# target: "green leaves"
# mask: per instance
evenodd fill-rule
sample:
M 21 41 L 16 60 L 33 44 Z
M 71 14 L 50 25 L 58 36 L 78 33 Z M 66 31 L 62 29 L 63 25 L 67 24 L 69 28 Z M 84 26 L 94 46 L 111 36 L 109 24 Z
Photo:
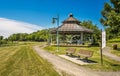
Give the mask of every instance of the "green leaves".
M 88 28 L 88 29 L 92 29 L 94 32 L 93 31 L 94 44 L 96 44 L 100 38 L 99 34 L 100 36 L 100 31 L 97 26 L 98 25 L 93 24 L 92 21 L 88 20 L 89 21 L 84 21 L 80 24 L 82 25 Z
M 104 5 L 104 10 L 106 10 L 106 12 L 110 12 L 112 8 L 111 8 L 110 4 L 106 3 Z
M 105 26 L 109 26 L 106 28 L 107 32 L 107 34 L 109 34 L 108 38 L 112 38 L 116 37 L 120 35 L 120 28 L 119 30 L 120 24 L 120 0 L 110 0 L 111 3 L 105 3 L 104 7 L 101 13 L 103 17 L 100 19 L 100 22 Z M 108 28 L 110 30 L 107 30 Z
M 3 36 L 0 36 L 0 40 L 3 40 Z
M 8 36 L 8 40 L 13 41 L 47 41 L 48 37 L 49 34 L 47 33 L 49 33 L 47 29 L 43 29 L 45 30 L 39 30 L 41 31 L 34 32 L 30 34 L 25 33 L 21 33 L 13 34 L 9 37 Z

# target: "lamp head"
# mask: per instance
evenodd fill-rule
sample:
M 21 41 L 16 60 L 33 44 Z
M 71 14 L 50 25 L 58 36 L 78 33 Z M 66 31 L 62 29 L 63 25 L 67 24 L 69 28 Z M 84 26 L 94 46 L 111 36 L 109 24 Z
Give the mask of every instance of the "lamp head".
M 52 18 L 52 22 L 54 25 L 55 21 L 55 18 Z

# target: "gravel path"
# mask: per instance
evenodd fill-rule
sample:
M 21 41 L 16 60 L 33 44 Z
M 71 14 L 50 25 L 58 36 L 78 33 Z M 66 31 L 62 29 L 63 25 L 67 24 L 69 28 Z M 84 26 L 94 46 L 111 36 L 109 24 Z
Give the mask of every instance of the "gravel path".
M 119 61 L 120 63 L 120 57 L 117 56 L 111 53 L 110 52 L 111 48 L 109 47 L 107 47 L 103 49 L 103 55 L 104 55 L 116 61 Z
M 65 60 L 57 56 L 47 52 L 41 49 L 37 46 L 35 46 L 33 47 L 40 56 L 47 60 L 53 65 L 54 65 L 54 68 L 58 70 L 56 71 L 60 71 L 58 72 L 63 71 L 68 74 L 72 76 L 101 76 L 96 73 L 90 70 L 77 65 L 71 62 Z

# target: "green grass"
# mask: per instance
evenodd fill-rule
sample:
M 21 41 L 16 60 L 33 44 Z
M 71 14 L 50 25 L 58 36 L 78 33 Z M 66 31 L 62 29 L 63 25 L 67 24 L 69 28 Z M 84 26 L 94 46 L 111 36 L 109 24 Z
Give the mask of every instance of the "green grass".
M 45 60 L 40 57 L 32 48 L 32 45 L 35 45 L 36 43 L 26 43 L 22 42 L 20 43 L 25 45 L 14 46 L 2 47 L 0 47 L 0 76 L 59 76 L 59 74 L 54 70 L 52 65 Z M 40 45 L 41 44 L 37 43 L 38 44 Z
M 120 42 L 113 42 L 111 43 L 107 43 L 107 47 L 108 46 L 112 49 L 109 51 L 112 51 L 110 52 L 120 57 Z M 118 49 L 116 50 L 113 49 L 113 45 L 116 44 L 117 44 Z
M 115 38 L 110 40 L 108 40 L 107 45 L 107 46 L 111 47 L 111 53 L 116 54 L 114 55 L 120 56 L 120 37 Z M 118 48 L 117 50 L 114 50 L 113 47 L 114 44 L 117 44 Z
M 104 61 L 103 62 L 103 66 L 101 66 L 100 55 L 99 47 L 71 47 L 72 48 L 76 48 L 77 50 L 75 55 L 77 55 L 77 53 L 79 50 L 80 49 L 84 49 L 94 51 L 94 53 L 92 57 L 90 58 L 89 59 L 96 62 L 96 64 L 84 65 L 84 67 L 91 68 L 92 70 L 103 71 L 120 71 L 120 62 L 115 61 L 108 58 L 104 56 L 103 57 Z M 55 46 L 48 46 L 44 48 L 46 50 L 52 53 L 59 54 L 57 55 L 61 54 L 65 54 L 65 49 L 70 47 L 60 47 L 59 50 L 60 49 L 57 53 L 56 49 L 57 49 Z
M 109 42 L 120 42 L 120 37 L 116 37 L 118 38 L 114 38 L 107 41 Z
M 37 45 L 35 44 L 41 45 L 42 43 L 42 45 L 46 43 L 47 42 L 36 42 L 24 41 L 15 41 L 13 42 L 9 41 L 7 42 L 9 43 L 0 45 L 0 47 L 3 47 L 14 46 L 27 45 Z

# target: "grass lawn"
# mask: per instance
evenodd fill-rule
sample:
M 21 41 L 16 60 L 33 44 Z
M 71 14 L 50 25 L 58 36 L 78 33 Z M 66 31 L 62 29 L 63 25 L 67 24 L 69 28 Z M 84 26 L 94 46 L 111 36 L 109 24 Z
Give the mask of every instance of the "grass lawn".
M 0 47 L 0 76 L 59 76 L 59 74 L 53 69 L 52 65 L 45 60 L 44 60 L 39 56 L 36 53 L 32 48 L 32 45 L 34 45 L 37 43 L 30 43 L 32 42 L 28 43 L 29 42 L 25 43 L 21 42 L 19 46 L 12 46 L 4 47 Z
M 90 65 L 92 64 L 88 65 L 84 65 L 84 67 L 91 68 L 92 70 L 103 71 L 120 71 L 120 62 L 115 61 L 108 58 L 104 56 L 103 57 L 104 61 L 103 64 L 104 62 L 103 66 L 101 66 L 100 55 L 99 47 L 71 47 L 72 48 L 76 48 L 77 49 L 76 54 L 79 50 L 80 49 L 84 49 L 94 51 L 94 53 L 92 57 L 90 58 L 89 59 L 98 63 L 94 64 Z M 65 49 L 70 47 L 61 47 L 60 46 L 58 53 L 56 50 L 58 49 L 54 46 L 48 46 L 44 48 L 46 50 L 52 53 L 60 55 L 58 54 L 65 54 Z
M 112 42 L 107 44 L 110 48 L 111 46 L 111 53 L 112 53 L 120 57 L 120 42 Z M 117 44 L 118 49 L 117 50 L 113 50 L 113 48 L 112 48 L 114 44 Z

